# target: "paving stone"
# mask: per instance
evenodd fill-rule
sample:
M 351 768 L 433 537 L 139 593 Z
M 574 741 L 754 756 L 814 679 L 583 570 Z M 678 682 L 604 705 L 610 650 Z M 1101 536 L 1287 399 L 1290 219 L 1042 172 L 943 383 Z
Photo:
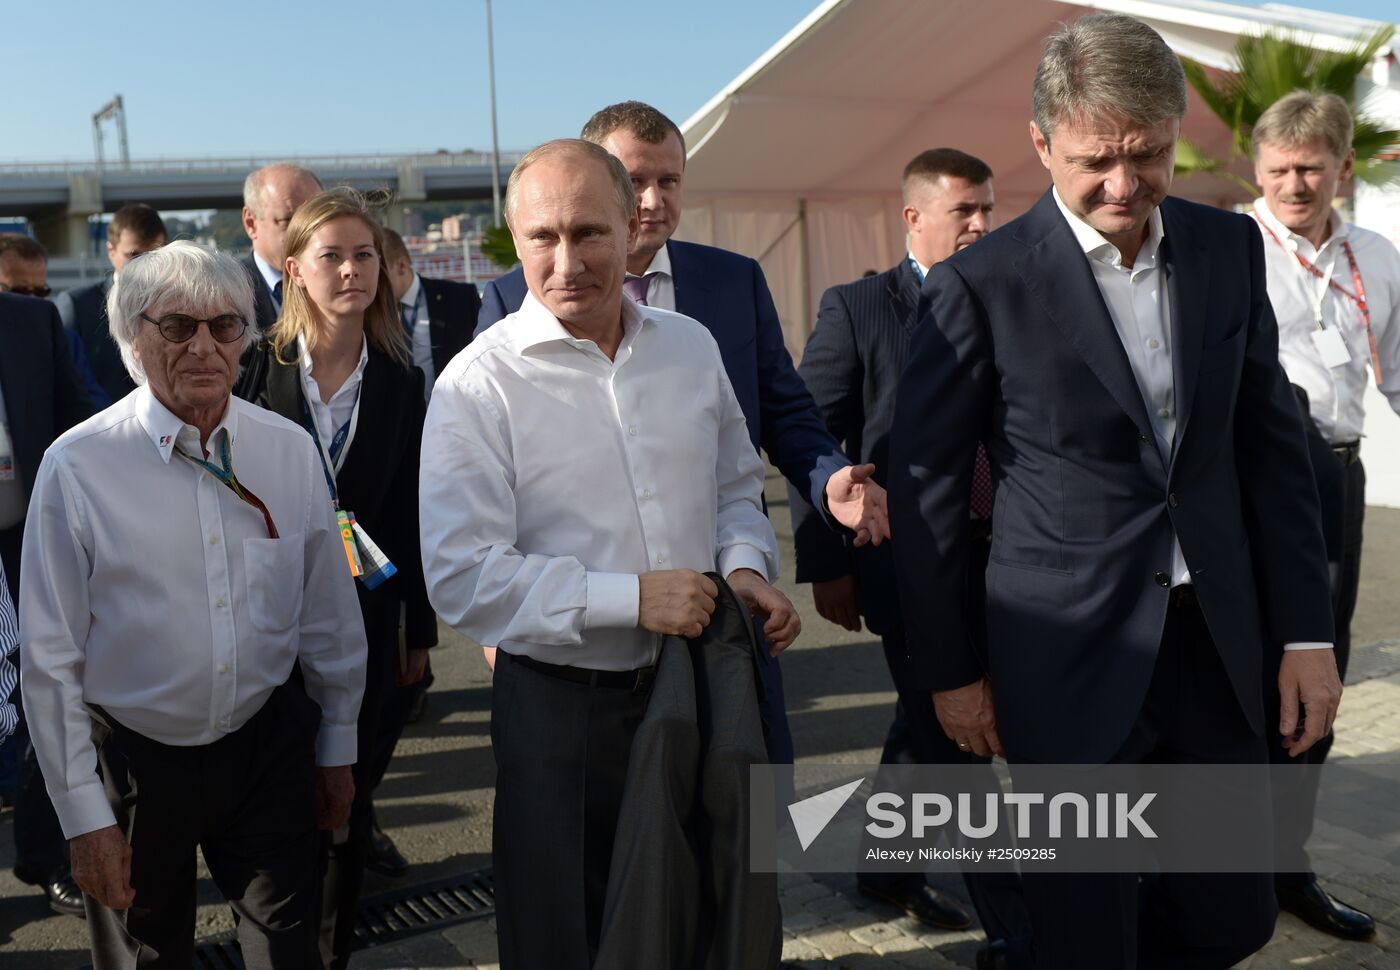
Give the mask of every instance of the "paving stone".
M 783 915 L 783 929 L 797 935 L 825 925 L 827 921 L 822 915 L 805 910 Z
M 809 881 L 804 885 L 797 885 L 781 893 L 780 900 L 784 903 L 796 903 L 800 904 L 817 899 L 830 897 L 832 893 L 830 889 L 818 883 Z
M 856 953 L 868 954 L 873 955 L 874 951 L 869 947 L 856 941 L 848 931 L 832 929 L 806 937 L 807 942 L 817 948 L 829 959 Z
M 873 948 L 879 944 L 896 940 L 907 940 L 915 942 L 888 923 L 880 922 L 869 924 L 849 931 L 851 936 L 856 940 Z
M 782 950 L 782 960 L 787 961 L 822 960 L 826 958 L 821 950 L 806 940 L 801 938 L 785 941 Z
M 901 933 L 897 933 L 883 940 L 874 943 L 873 948 L 879 956 L 889 956 L 896 953 L 905 953 L 912 952 L 929 953 L 928 948 L 918 941 Z

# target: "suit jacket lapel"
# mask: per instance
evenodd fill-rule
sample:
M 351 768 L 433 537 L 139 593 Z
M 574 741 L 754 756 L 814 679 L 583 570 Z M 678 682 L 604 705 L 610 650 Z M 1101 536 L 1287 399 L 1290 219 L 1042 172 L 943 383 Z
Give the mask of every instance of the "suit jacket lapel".
M 920 280 L 906 257 L 896 268 L 889 281 L 888 290 L 893 313 L 907 332 L 912 332 L 917 319 L 917 310 L 921 287 Z
M 1168 200 L 1161 206 L 1164 228 L 1164 246 L 1166 251 L 1163 261 L 1169 305 L 1175 399 L 1178 416 L 1172 453 L 1174 457 L 1186 431 L 1191 414 L 1203 351 L 1204 325 L 1209 289 L 1210 262 L 1204 257 L 1205 248 L 1193 235 L 1189 221 L 1180 217 L 1177 207 Z
M 709 286 L 709 281 L 701 270 L 688 247 L 684 244 L 668 242 L 667 246 L 671 264 L 677 312 L 697 320 L 713 331 L 712 321 L 719 318 L 715 304 L 715 295 Z
M 1027 254 L 1017 263 L 1018 271 L 1049 317 L 1143 435 L 1153 436 L 1146 408 L 1126 354 L 1085 255 L 1048 191 L 1027 217 L 1020 232 L 1028 244 Z

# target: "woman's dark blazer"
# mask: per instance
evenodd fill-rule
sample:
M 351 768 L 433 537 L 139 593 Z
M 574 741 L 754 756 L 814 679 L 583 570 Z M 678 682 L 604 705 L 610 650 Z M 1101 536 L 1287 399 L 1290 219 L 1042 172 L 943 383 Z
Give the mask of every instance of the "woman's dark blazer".
M 373 668 L 396 655 L 401 602 L 404 608 L 407 647 L 427 648 L 437 644 L 437 621 L 427 597 L 420 556 L 418 501 L 419 454 L 425 410 L 423 373 L 415 367 L 397 361 L 371 344 L 360 390 L 360 411 L 356 432 L 336 481 L 341 509 L 355 513 L 356 520 L 396 567 L 398 573 L 372 591 L 357 583 Z M 256 349 L 239 383 L 239 395 L 304 427 L 303 394 L 298 364 L 279 361 L 269 341 Z

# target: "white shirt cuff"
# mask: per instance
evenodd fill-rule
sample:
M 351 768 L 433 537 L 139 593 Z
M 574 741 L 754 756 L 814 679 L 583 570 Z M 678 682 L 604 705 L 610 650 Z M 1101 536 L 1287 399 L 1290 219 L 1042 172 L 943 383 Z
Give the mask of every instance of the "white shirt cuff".
M 1323 642 L 1294 642 L 1284 644 L 1284 651 L 1291 651 L 1316 650 L 1327 649 L 1333 649 L 1334 644 Z
M 83 834 L 114 825 L 116 821 L 101 781 L 95 777 L 91 783 L 85 783 L 64 793 L 49 795 L 65 838 L 71 839 Z
M 589 571 L 586 575 L 586 599 L 584 621 L 584 629 L 607 628 L 618 628 L 629 629 L 637 627 L 639 618 L 639 576 L 632 574 L 619 574 Z
M 772 581 L 768 575 L 767 560 L 762 551 L 750 545 L 739 544 L 724 548 L 718 558 L 718 573 L 726 578 L 737 569 L 745 568 L 753 570 L 766 581 Z
M 353 723 L 348 725 L 333 725 L 322 721 L 316 741 L 316 767 L 326 767 L 352 765 L 357 761 L 357 725 Z

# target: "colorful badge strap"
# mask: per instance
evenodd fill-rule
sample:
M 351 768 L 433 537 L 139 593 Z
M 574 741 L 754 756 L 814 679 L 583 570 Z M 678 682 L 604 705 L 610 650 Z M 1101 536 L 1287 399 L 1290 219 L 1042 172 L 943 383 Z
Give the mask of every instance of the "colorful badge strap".
M 226 428 L 219 441 L 218 451 L 222 467 L 190 455 L 177 445 L 173 448 L 177 454 L 194 465 L 208 472 L 232 491 L 238 498 L 259 511 L 262 515 L 270 538 L 277 539 L 279 535 L 269 511 L 264 502 L 237 479 L 232 466 L 228 432 Z

